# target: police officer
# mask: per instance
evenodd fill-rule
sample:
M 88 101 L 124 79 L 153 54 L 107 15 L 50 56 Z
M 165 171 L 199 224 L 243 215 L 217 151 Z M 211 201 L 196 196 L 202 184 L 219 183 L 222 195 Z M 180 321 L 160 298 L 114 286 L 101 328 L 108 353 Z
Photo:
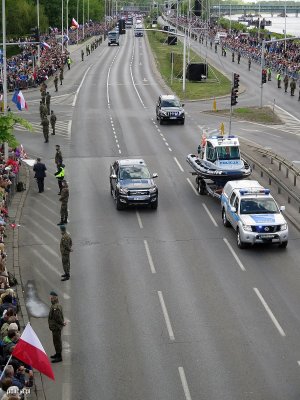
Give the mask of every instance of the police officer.
M 51 332 L 52 332 L 53 342 L 55 350 L 55 354 L 51 356 L 52 360 L 52 363 L 62 362 L 62 340 L 61 336 L 63 327 L 66 325 L 64 319 L 62 306 L 59 303 L 58 296 L 55 291 L 51 291 L 50 296 L 51 304 L 48 317 L 48 325 Z
M 41 93 L 41 99 L 43 104 L 45 104 L 46 94 L 46 90 L 42 90 Z
M 57 168 L 61 165 L 63 164 L 63 158 L 62 153 L 60 149 L 60 145 L 56 145 L 55 162 L 55 163 L 57 167 Z
M 281 73 L 280 72 L 276 75 L 277 83 L 277 87 L 280 88 L 281 88 Z
M 58 78 L 57 73 L 54 78 L 54 84 L 56 93 L 58 90 Z
M 52 129 L 52 135 L 55 135 L 55 127 L 57 118 L 53 110 L 51 110 L 50 121 Z
M 33 171 L 35 172 L 35 178 L 37 181 L 38 188 L 40 193 L 44 192 L 44 179 L 46 176 L 46 171 L 47 169 L 44 163 L 41 162 L 41 158 L 38 157 L 36 162 L 33 167 Z
M 294 96 L 294 94 L 296 87 L 296 82 L 294 78 L 293 78 L 291 82 L 290 81 L 291 96 Z
M 235 54 L 236 53 L 232 52 L 232 62 L 236 61 L 235 60 Z
M 84 60 L 84 52 L 82 48 L 81 53 L 81 58 L 83 62 Z
M 59 201 L 61 201 L 61 211 L 60 209 L 61 221 L 56 225 L 61 225 L 69 223 L 68 222 L 68 206 L 69 192 L 69 188 L 67 182 L 68 181 L 63 180 L 62 183 L 61 198 L 60 196 Z
M 250 71 L 251 67 L 251 59 L 249 56 L 248 63 L 248 71 Z
M 67 58 L 67 62 L 68 70 L 70 70 L 71 62 L 71 60 L 69 56 Z
M 62 277 L 61 281 L 66 281 L 70 279 L 70 252 L 72 252 L 72 241 L 71 236 L 67 233 L 65 225 L 60 225 L 60 229 L 62 235 L 60 243 L 60 249 L 62 260 L 62 262 L 64 273 Z
M 41 121 L 44 117 L 44 104 L 42 103 L 42 99 L 40 102 L 39 112 L 40 110 L 40 115 Z
M 51 96 L 49 92 L 47 92 L 46 95 L 46 103 L 47 111 L 47 115 L 50 115 L 50 106 Z
M 49 121 L 46 115 L 45 115 L 42 120 L 41 124 L 43 127 L 43 134 L 45 139 L 45 143 L 48 143 L 49 141 Z
M 238 52 L 238 57 L 237 58 L 238 64 L 240 64 L 241 54 L 242 53 Z
M 284 85 L 285 91 L 286 93 L 288 89 L 289 79 L 288 75 L 286 74 L 283 81 L 284 81 Z
M 65 172 L 64 167 L 66 166 L 63 164 L 61 164 L 57 166 L 57 172 L 53 175 L 55 175 L 58 181 L 59 191 L 58 195 L 61 195 L 62 185 L 62 181 L 64 180 Z
M 63 67 L 61 67 L 60 70 L 59 77 L 60 81 L 60 85 L 62 85 L 62 82 L 64 78 L 64 74 Z
M 271 72 L 272 74 L 271 68 L 267 68 L 267 77 L 268 81 L 271 81 Z

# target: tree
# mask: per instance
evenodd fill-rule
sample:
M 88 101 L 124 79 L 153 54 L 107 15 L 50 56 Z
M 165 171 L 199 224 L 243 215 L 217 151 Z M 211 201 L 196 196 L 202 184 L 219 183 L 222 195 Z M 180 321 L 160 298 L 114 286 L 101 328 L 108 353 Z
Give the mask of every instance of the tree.
M 30 131 L 33 131 L 32 125 L 26 120 L 18 116 L 11 112 L 9 112 L 5 115 L 0 115 L 0 143 L 4 143 L 7 142 L 9 146 L 13 148 L 17 147 L 19 143 L 13 133 L 14 125 L 19 124 L 26 128 Z

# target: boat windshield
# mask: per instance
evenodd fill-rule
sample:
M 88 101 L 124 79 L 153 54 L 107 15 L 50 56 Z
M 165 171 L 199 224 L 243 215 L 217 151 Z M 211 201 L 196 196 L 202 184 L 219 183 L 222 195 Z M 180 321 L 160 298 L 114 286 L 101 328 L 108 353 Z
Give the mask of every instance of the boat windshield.
M 240 155 L 239 148 L 238 146 L 219 146 L 218 148 L 217 146 L 218 159 L 221 160 L 231 160 L 240 159 Z
M 136 165 L 138 166 L 131 166 L 121 167 L 120 170 L 120 178 L 121 180 L 132 179 L 150 179 L 150 174 L 148 169 L 146 166 L 142 166 Z
M 240 214 L 272 214 L 279 213 L 279 210 L 277 205 L 274 200 L 275 199 L 270 198 L 266 199 L 260 198 L 254 199 L 256 198 L 252 198 L 250 199 L 242 199 L 240 205 Z

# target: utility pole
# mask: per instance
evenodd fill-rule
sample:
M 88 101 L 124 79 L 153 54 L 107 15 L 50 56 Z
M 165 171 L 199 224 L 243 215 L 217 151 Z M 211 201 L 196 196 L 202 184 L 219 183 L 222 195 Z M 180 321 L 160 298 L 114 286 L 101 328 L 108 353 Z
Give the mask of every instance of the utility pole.
M 40 38 L 40 26 L 39 9 L 39 0 L 37 0 L 37 23 L 38 37 L 39 38 Z M 38 53 L 38 59 L 37 63 L 38 69 L 40 66 L 40 43 L 38 43 L 38 49 L 37 47 Z M 39 39 L 37 39 L 39 40 L 41 39 Z
M 2 23 L 3 43 L 3 110 L 4 116 L 7 112 L 7 70 L 6 49 L 6 14 L 5 1 L 7 0 L 2 0 Z
M 61 36 L 62 54 L 63 52 L 63 39 L 64 25 L 63 26 L 64 18 L 63 20 L 64 17 L 63 7 L 64 8 L 63 0 L 62 1 L 62 16 L 61 31 Z

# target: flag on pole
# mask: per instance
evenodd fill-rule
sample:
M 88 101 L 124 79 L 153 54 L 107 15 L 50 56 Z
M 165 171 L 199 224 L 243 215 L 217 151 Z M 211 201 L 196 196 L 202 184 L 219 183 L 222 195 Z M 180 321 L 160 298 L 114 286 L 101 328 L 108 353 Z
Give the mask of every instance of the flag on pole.
M 41 42 L 41 46 L 46 49 L 50 49 L 51 47 L 49 44 L 44 41 L 45 42 Z
M 28 322 L 23 332 L 12 353 L 12 356 L 20 360 L 34 368 L 51 379 L 55 380 L 53 371 L 48 357 L 41 343 L 36 334 Z
M 22 90 L 16 89 L 12 98 L 12 102 L 16 104 L 17 108 L 21 111 L 24 109 L 28 110 L 28 107 L 24 97 L 21 91 Z
M 72 19 L 71 26 L 76 28 L 77 30 L 79 26 L 79 25 L 77 21 L 73 18 Z

